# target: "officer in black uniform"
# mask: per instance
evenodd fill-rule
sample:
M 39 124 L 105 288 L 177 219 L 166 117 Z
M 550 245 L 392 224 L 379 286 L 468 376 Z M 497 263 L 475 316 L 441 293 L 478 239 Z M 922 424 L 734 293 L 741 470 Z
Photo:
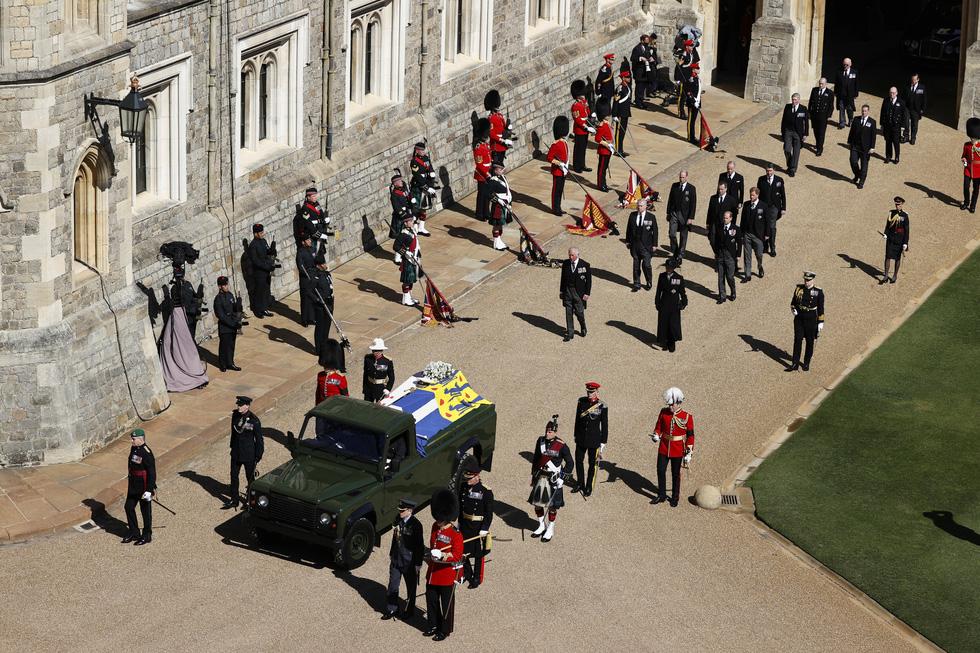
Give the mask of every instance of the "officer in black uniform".
M 388 349 L 382 338 L 375 338 L 369 349 L 371 353 L 364 356 L 363 385 L 362 389 L 365 401 L 379 402 L 388 394 L 394 385 L 395 378 L 394 363 L 382 353 Z
M 484 559 L 487 553 L 486 542 L 493 516 L 494 501 L 492 490 L 483 485 L 480 476 L 481 470 L 479 462 L 473 458 L 469 458 L 464 462 L 463 475 L 463 482 L 460 488 L 460 508 L 459 529 L 464 539 L 464 578 L 469 581 L 468 588 L 473 589 L 479 587 L 484 577 Z
M 152 501 L 156 493 L 156 478 L 155 459 L 153 453 L 145 443 L 145 433 L 143 429 L 135 429 L 131 435 L 131 447 L 128 458 L 128 482 L 127 495 L 124 507 L 127 518 L 128 530 L 121 543 L 135 542 L 136 546 L 150 543 L 152 539 Z M 143 530 L 140 532 L 135 509 L 138 502 L 143 521 Z
M 275 256 L 274 249 L 270 250 L 265 238 L 264 226 L 259 223 L 253 225 L 253 240 L 248 244 L 247 254 L 250 265 L 250 280 L 249 284 L 250 296 L 250 308 L 255 318 L 271 317 L 272 313 L 268 310 L 271 303 L 270 289 L 272 272 L 275 268 Z
M 613 96 L 615 92 L 615 82 L 613 68 L 616 56 L 613 52 L 604 54 L 604 63 L 599 69 L 596 76 L 596 80 L 594 84 L 595 100 L 595 104 L 593 110 L 598 113 L 600 107 L 605 107 L 608 116 L 610 110 L 611 112 Z
M 890 211 L 884 228 L 883 237 L 885 241 L 885 256 L 883 277 L 878 284 L 896 283 L 902 257 L 908 247 L 910 232 L 910 223 L 908 214 L 903 210 L 904 199 L 899 196 L 894 197 L 895 209 Z M 889 262 L 894 262 L 894 274 L 889 278 Z
M 640 277 L 641 267 L 646 283 L 644 287 L 649 291 L 652 287 L 652 271 L 651 258 L 658 245 L 658 230 L 655 214 L 647 212 L 648 201 L 645 197 L 639 199 L 637 203 L 637 211 L 631 212 L 626 231 L 626 245 L 631 254 L 633 262 L 633 279 L 632 292 L 637 292 L 640 287 Z
M 608 407 L 598 398 L 599 383 L 593 381 L 585 384 L 588 395 L 579 398 L 576 407 L 574 432 L 576 469 L 579 484 L 572 492 L 581 492 L 586 496 L 591 496 L 596 472 L 597 453 L 600 459 L 608 440 Z M 587 454 L 589 467 L 586 475 L 584 462 Z
M 726 301 L 725 287 L 727 283 L 730 292 L 726 299 L 730 301 L 736 300 L 735 276 L 743 242 L 742 232 L 734 222 L 734 210 L 724 210 L 722 217 L 723 221 L 712 234 L 712 248 L 715 252 L 718 277 L 718 298 L 716 303 L 721 304 Z
M 414 511 L 417 505 L 415 501 L 403 498 L 399 501 L 398 508 L 399 513 L 395 520 L 392 530 L 392 540 L 389 553 L 390 563 L 386 610 L 381 617 L 384 621 L 397 616 L 407 621 L 414 615 L 418 582 L 424 551 L 424 543 L 422 525 L 414 515 Z M 399 612 L 399 587 L 403 578 L 406 587 L 407 601 L 405 609 Z
M 889 96 L 883 100 L 879 117 L 879 124 L 886 144 L 885 157 L 885 164 L 893 162 L 898 165 L 900 158 L 900 153 L 902 130 L 906 128 L 908 117 L 905 102 L 898 97 L 898 91 L 897 87 L 890 87 Z M 894 158 L 892 155 L 894 150 Z
M 775 244 L 777 229 L 777 223 L 787 212 L 786 188 L 784 180 L 775 173 L 773 164 L 769 163 L 766 167 L 766 174 L 758 178 L 757 185 L 759 192 L 759 200 L 764 203 L 767 209 L 766 216 L 768 224 L 768 238 L 764 248 L 772 257 L 776 256 Z
M 808 106 L 810 119 L 815 139 L 815 153 L 817 157 L 822 156 L 824 146 L 827 124 L 832 118 L 835 106 L 835 98 L 834 91 L 829 88 L 825 77 L 821 77 L 818 82 L 818 86 L 811 90 Z
M 669 258 L 665 262 L 666 271 L 659 275 L 655 298 L 655 306 L 658 312 L 658 326 L 657 335 L 660 345 L 670 352 L 675 352 L 676 342 L 682 340 L 681 313 L 686 307 L 688 303 L 684 279 L 676 270 L 681 266 L 681 258 Z
M 310 295 L 308 299 L 313 308 L 313 320 L 315 325 L 314 336 L 315 353 L 319 357 L 323 355 L 332 322 L 330 316 L 334 314 L 334 291 L 331 273 L 327 263 L 324 249 L 320 249 L 314 259 L 316 267 L 310 289 Z
M 908 119 L 908 127 L 909 145 L 915 145 L 916 141 L 919 122 L 924 115 L 927 107 L 926 91 L 919 79 L 919 75 L 916 73 L 911 76 L 909 86 L 903 90 L 903 97 L 906 107 Z
M 246 396 L 236 396 L 236 408 L 231 415 L 230 448 L 230 498 L 223 504 L 223 509 L 237 508 L 240 499 L 239 486 L 239 477 L 242 466 L 244 467 L 247 484 L 246 494 L 255 477 L 256 466 L 260 462 L 264 452 L 264 442 L 260 420 L 250 409 L 252 399 Z
M 565 308 L 566 320 L 566 333 L 564 338 L 565 343 L 573 339 L 574 331 L 573 314 L 578 320 L 581 330 L 581 336 L 585 337 L 587 333 L 585 318 L 585 312 L 591 292 L 592 278 L 590 264 L 579 257 L 579 250 L 573 247 L 568 250 L 568 258 L 562 264 L 560 284 L 560 297 Z
M 307 235 L 300 241 L 295 258 L 299 277 L 300 303 L 300 317 L 301 325 L 305 327 L 314 322 L 314 307 L 311 299 L 313 295 L 312 290 L 316 268 L 315 256 L 311 236 Z
M 612 99 L 612 116 L 614 132 L 614 144 L 619 154 L 624 157 L 628 156 L 624 149 L 624 140 L 627 133 L 629 120 L 631 116 L 631 105 L 632 91 L 630 87 L 630 70 L 624 70 L 619 74 L 620 82 Z
M 235 310 L 236 301 L 230 290 L 228 277 L 220 275 L 217 280 L 219 291 L 213 302 L 213 311 L 218 324 L 219 343 L 218 354 L 218 361 L 219 369 L 223 372 L 227 370 L 242 371 L 234 362 L 235 344 L 238 332 L 242 325 L 242 321 L 239 314 Z
M 819 337 L 819 332 L 823 330 L 824 318 L 824 293 L 822 289 L 814 286 L 815 273 L 808 271 L 804 271 L 804 284 L 797 284 L 791 303 L 791 309 L 794 316 L 794 342 L 792 363 L 785 371 L 797 371 L 801 366 L 803 371 L 808 371 L 813 351 L 815 339 Z M 800 357 L 803 339 L 807 340 L 802 366 L 800 364 Z
M 314 186 L 306 189 L 304 204 L 298 206 L 293 222 L 294 236 L 298 246 L 301 242 L 303 236 L 307 236 L 314 240 L 323 240 L 327 238 L 325 232 L 330 223 L 330 219 L 325 213 L 318 201 L 318 191 Z

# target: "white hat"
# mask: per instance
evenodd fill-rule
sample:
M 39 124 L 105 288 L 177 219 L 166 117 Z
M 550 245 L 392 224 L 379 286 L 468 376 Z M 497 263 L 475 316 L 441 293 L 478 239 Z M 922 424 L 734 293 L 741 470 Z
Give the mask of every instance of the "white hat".
M 668 405 L 678 404 L 684 402 L 684 396 L 682 391 L 676 387 L 671 387 L 666 390 L 663 395 L 665 403 Z
M 385 344 L 383 338 L 375 338 L 369 348 L 372 351 L 383 351 L 388 349 Z

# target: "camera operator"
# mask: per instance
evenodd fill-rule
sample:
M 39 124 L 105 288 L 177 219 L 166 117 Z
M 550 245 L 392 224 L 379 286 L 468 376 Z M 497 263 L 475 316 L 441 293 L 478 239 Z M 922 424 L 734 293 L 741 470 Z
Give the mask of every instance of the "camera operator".
M 236 300 L 230 290 L 228 277 L 224 276 L 218 276 L 217 283 L 219 291 L 215 297 L 213 304 L 214 315 L 218 323 L 219 345 L 218 353 L 219 369 L 223 372 L 227 370 L 242 371 L 234 362 L 235 343 L 239 329 L 243 324 L 240 314 L 236 314 Z
M 252 313 L 257 318 L 271 317 L 272 313 L 268 310 L 271 303 L 271 295 L 270 291 L 272 271 L 281 266 L 276 258 L 276 247 L 274 242 L 271 247 L 266 243 L 264 226 L 259 223 L 253 225 L 253 240 L 248 244 L 247 254 L 250 265 L 250 277 L 249 282 L 250 296 L 249 300 Z

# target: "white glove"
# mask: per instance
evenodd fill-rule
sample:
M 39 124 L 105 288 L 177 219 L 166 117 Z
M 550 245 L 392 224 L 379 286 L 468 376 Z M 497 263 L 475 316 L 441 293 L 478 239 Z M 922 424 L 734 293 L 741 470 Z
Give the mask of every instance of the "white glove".
M 687 453 L 683 458 L 684 465 L 685 464 L 690 464 L 692 456 L 691 453 Z
M 883 239 L 886 239 L 887 241 L 887 235 L 883 234 L 882 235 Z
M 595 128 L 590 126 L 586 126 L 586 130 L 590 133 L 594 134 L 596 133 L 596 129 Z
M 564 480 L 563 479 L 559 477 L 555 482 L 556 488 L 560 489 L 562 488 L 564 484 Z
M 501 142 L 505 145 L 509 147 L 513 146 L 513 141 L 510 139 L 501 139 Z
M 559 161 L 558 166 L 563 173 L 567 175 L 569 170 L 567 164 Z
M 324 233 L 325 234 L 321 234 L 319 238 L 322 241 L 327 241 L 329 240 L 329 236 L 328 235 Z
M 545 470 L 549 473 L 553 474 L 559 472 L 560 468 L 552 461 L 549 460 L 545 466 Z
M 151 501 L 152 499 L 152 493 L 149 491 L 145 491 L 141 497 L 141 500 L 146 501 Z
M 822 331 L 824 326 L 824 324 L 823 323 L 819 323 L 818 326 L 818 331 Z
M 659 434 L 653 433 L 651 436 L 654 444 L 659 444 L 661 440 L 661 438 Z
M 436 178 L 437 174 L 433 171 L 432 171 L 427 174 L 431 177 L 429 178 Z
M 616 152 L 615 148 L 611 145 L 607 145 L 611 155 L 615 155 L 616 153 Z
M 601 456 L 604 452 L 604 450 L 606 445 L 607 444 L 604 443 L 600 444 L 599 453 Z
M 430 187 L 426 189 L 427 193 L 431 195 L 431 196 L 435 196 L 437 194 L 436 189 Z
M 430 557 L 434 560 L 441 560 L 444 556 L 444 552 L 439 549 L 432 549 L 430 552 Z
M 617 116 L 614 116 L 612 119 L 612 121 L 618 123 L 620 120 L 621 119 Z
M 484 530 L 480 530 L 479 532 L 479 536 L 481 537 L 485 537 L 489 532 L 490 531 Z
M 903 243 L 903 251 L 906 250 L 907 250 L 907 245 L 904 245 Z
M 798 313 L 797 309 L 793 308 L 795 309 L 791 309 L 794 316 L 797 316 L 798 314 Z

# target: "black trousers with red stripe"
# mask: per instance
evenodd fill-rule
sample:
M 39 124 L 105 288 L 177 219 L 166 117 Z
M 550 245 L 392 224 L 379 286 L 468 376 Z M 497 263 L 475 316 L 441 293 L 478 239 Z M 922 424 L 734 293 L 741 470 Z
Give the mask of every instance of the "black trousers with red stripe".
M 564 176 L 552 176 L 553 182 L 551 198 L 551 202 L 552 210 L 555 215 L 561 216 L 563 213 L 561 205 L 565 180 Z
M 598 156 L 598 161 L 597 184 L 599 189 L 603 191 L 607 189 L 606 176 L 611 158 L 611 154 L 604 154 L 600 153 Z

